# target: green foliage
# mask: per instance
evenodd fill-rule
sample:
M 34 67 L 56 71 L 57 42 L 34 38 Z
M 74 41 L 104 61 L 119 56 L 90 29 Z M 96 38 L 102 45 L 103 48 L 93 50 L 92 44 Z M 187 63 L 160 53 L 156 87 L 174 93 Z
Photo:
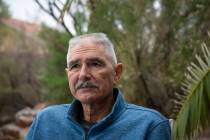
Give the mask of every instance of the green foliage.
M 8 6 L 5 4 L 3 0 L 0 0 L 0 19 L 5 17 L 9 17 L 10 15 L 8 10 Z
M 83 12 L 77 11 L 74 15 L 76 20 L 75 23 L 76 21 L 75 25 L 75 29 L 78 35 L 83 33 L 88 32 L 85 30 L 87 30 L 85 26 L 87 24 L 85 16 Z M 81 24 L 78 24 L 79 23 Z
M 173 135 L 174 140 L 183 140 L 195 138 L 199 134 L 204 130 L 208 128 L 210 128 L 210 119 L 209 121 L 210 115 L 209 109 L 210 103 L 210 85 L 209 87 L 210 81 L 210 53 L 205 44 L 202 46 L 203 54 L 203 58 L 196 56 L 196 58 L 198 62 L 198 64 L 193 63 L 192 62 L 190 67 L 188 67 L 188 72 L 186 75 L 186 79 L 184 83 L 183 82 L 183 87 L 185 92 L 183 96 L 179 95 L 179 99 L 180 101 L 175 103 L 182 105 L 182 106 L 179 112 L 173 128 L 174 132 L 174 137 Z
M 43 82 L 43 87 L 44 99 L 49 101 L 58 103 L 69 102 L 71 99 L 71 95 L 69 91 L 69 89 L 67 77 L 65 72 L 66 64 L 66 56 L 68 43 L 69 37 L 67 33 L 60 32 L 49 28 L 47 27 L 43 27 L 43 29 L 40 35 L 47 43 L 48 49 L 49 50 L 48 55 L 48 59 L 46 64 L 46 68 L 44 72 L 42 80 Z
M 123 88 L 127 100 L 134 103 L 140 104 L 157 109 L 166 115 L 169 116 L 171 112 L 172 105 L 171 101 L 174 96 L 174 92 L 179 91 L 181 84 L 180 84 L 184 77 L 184 71 L 189 62 L 193 60 L 194 53 L 201 53 L 198 45 L 205 40 L 206 44 L 210 44 L 206 34 L 210 27 L 210 15 L 209 0 L 192 0 L 194 1 L 184 0 L 180 1 L 174 0 L 150 0 L 146 1 L 132 0 L 106 0 L 88 1 L 84 2 L 79 0 L 80 1 L 71 1 L 69 6 L 63 5 L 64 8 L 61 13 L 70 13 L 74 23 L 76 34 L 80 34 L 86 32 L 83 27 L 88 24 L 87 32 L 103 32 L 107 34 L 114 43 L 119 61 L 123 62 L 125 70 L 119 86 Z M 71 9 L 71 4 L 75 3 L 76 10 Z M 64 1 L 66 5 L 70 1 Z M 86 13 L 91 14 L 88 18 Z
M 0 0 L 0 45 L 3 37 L 1 36 L 5 35 L 3 33 L 5 32 L 4 28 L 6 27 L 3 25 L 1 20 L 6 17 L 9 17 L 10 16 L 9 13 L 7 5 L 5 4 L 3 0 Z

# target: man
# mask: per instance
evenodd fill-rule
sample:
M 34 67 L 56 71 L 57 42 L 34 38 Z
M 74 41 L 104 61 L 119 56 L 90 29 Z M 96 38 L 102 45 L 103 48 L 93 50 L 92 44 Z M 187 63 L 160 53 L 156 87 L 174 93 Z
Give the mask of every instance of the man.
M 67 58 L 67 66 L 66 71 L 71 92 L 75 99 L 72 104 L 54 106 L 46 108 L 37 115 L 25 140 L 103 140 L 170 140 L 170 130 L 169 121 L 159 113 L 153 110 L 138 106 L 126 103 L 123 98 L 120 90 L 116 87 L 117 83 L 120 78 L 123 69 L 123 65 L 117 61 L 113 46 L 112 44 L 105 34 L 101 33 L 93 33 L 76 37 L 70 40 Z

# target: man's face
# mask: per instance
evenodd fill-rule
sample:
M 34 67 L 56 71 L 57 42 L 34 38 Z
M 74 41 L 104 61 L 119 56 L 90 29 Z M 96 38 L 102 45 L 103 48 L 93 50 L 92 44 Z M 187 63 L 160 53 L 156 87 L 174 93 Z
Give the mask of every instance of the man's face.
M 107 97 L 112 96 L 113 88 L 116 84 L 120 76 L 122 69 L 122 64 L 118 64 L 114 66 L 113 65 L 110 57 L 106 52 L 104 47 L 103 46 L 99 46 L 99 44 L 95 44 L 88 40 L 83 43 L 71 49 L 71 54 L 69 59 L 68 69 L 66 69 L 69 82 L 70 89 L 73 96 L 80 101 L 85 104 L 89 104 L 97 101 L 101 101 L 106 99 Z

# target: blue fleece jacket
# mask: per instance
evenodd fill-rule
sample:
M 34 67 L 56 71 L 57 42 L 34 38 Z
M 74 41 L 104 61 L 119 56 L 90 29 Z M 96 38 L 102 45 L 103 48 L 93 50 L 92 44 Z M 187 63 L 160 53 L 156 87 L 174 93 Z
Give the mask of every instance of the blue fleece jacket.
M 119 90 L 116 90 L 116 100 L 111 112 L 105 117 L 100 121 L 92 126 L 86 134 L 83 128 L 78 122 L 78 114 L 81 110 L 81 103 L 76 100 L 71 104 L 52 106 L 45 109 L 38 113 L 32 124 L 28 134 L 25 140 L 171 140 L 171 133 L 169 123 L 169 121 L 159 113 L 154 110 L 131 104 L 126 103 L 123 98 Z

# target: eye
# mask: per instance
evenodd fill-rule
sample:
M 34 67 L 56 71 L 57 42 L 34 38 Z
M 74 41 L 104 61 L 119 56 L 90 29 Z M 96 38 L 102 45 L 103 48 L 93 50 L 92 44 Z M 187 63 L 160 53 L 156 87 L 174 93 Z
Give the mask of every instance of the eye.
M 81 66 L 77 63 L 76 63 L 74 64 L 73 64 L 69 66 L 69 70 L 77 69 Z
M 90 65 L 94 67 L 102 67 L 104 65 L 99 61 L 93 61 L 89 63 L 91 64 Z
M 92 62 L 91 65 L 94 66 L 100 66 L 102 65 L 98 62 Z

